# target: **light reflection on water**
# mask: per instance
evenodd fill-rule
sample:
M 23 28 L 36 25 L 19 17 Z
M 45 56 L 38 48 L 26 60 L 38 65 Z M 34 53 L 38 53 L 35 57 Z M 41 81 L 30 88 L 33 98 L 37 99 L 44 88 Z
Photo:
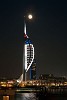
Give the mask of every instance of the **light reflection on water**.
M 16 100 L 37 100 L 36 95 L 36 93 L 22 93 L 20 94 L 21 93 L 16 94 L 15 99 Z
M 9 96 L 3 96 L 3 100 L 9 100 Z

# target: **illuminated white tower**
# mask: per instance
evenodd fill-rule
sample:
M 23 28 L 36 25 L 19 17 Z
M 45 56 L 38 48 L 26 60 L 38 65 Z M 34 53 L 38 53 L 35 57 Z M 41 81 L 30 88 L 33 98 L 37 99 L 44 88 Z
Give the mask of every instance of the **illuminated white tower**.
M 31 41 L 26 32 L 26 23 L 24 21 L 24 37 L 25 41 L 24 42 L 24 46 L 23 59 L 23 79 L 24 81 L 29 79 L 29 73 L 28 75 L 29 70 L 33 63 L 34 59 L 34 47 Z

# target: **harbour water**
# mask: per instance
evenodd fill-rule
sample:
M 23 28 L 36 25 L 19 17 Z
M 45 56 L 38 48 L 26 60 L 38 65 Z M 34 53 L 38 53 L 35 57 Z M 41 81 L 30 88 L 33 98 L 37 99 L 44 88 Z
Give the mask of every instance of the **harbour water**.
M 53 94 L 55 95 L 51 94 L 46 95 L 40 94 L 39 93 L 38 97 L 36 93 L 19 93 L 15 94 L 13 97 L 12 95 L 10 99 L 10 96 L 0 96 L 0 100 L 67 100 L 67 94 L 65 95 L 66 94 L 60 95 Z
M 49 94 L 48 95 L 46 94 L 47 95 L 39 94 L 38 97 L 36 93 L 20 93 L 15 95 L 15 100 L 67 100 L 67 95 L 65 94 L 60 95 L 59 93 L 59 95 L 53 94 L 55 95 Z
M 37 88 L 41 90 L 39 91 L 38 92 L 37 89 L 33 88 L 35 89 L 32 88 L 22 88 L 24 89 L 20 88 L 12 89 L 8 89 L 4 88 L 6 89 L 1 89 L 0 92 L 0 100 L 67 100 L 67 88 L 66 87 L 64 88 L 47 88 L 49 89 L 43 88 Z M 35 90 L 36 90 L 35 92 L 34 90 Z
M 36 93 L 22 93 L 20 94 L 16 94 L 15 96 L 15 100 L 67 100 L 67 95 L 50 95 L 52 94 L 48 95 L 43 95 L 41 94 L 37 96 Z

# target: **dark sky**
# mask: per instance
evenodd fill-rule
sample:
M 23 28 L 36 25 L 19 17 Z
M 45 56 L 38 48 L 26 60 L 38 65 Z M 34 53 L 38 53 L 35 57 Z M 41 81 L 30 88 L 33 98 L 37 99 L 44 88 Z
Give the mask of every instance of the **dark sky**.
M 21 74 L 22 73 L 23 61 L 22 63 L 23 55 L 23 45 L 24 41 L 23 36 L 24 35 L 23 30 L 24 19 L 23 16 L 27 14 L 29 13 L 27 12 L 32 12 L 34 16 L 34 18 L 31 22 L 27 20 L 27 32 L 33 43 L 35 48 L 35 53 L 37 65 L 37 76 L 40 74 L 47 74 L 51 73 L 55 75 L 56 76 L 67 76 L 67 4 L 66 0 L 44 0 L 42 1 L 36 0 L 31 1 L 27 0 L 4 0 L 0 1 L 0 77 L 14 78 L 18 78 Z

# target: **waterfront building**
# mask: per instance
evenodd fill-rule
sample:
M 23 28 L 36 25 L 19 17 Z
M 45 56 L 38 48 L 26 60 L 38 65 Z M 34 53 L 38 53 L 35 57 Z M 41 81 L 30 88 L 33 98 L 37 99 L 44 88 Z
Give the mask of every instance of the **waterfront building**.
M 47 82 L 51 82 L 58 83 L 62 83 L 67 81 L 67 78 L 61 76 L 61 77 L 54 76 L 53 74 L 41 74 L 39 77 L 40 80 L 45 80 Z

